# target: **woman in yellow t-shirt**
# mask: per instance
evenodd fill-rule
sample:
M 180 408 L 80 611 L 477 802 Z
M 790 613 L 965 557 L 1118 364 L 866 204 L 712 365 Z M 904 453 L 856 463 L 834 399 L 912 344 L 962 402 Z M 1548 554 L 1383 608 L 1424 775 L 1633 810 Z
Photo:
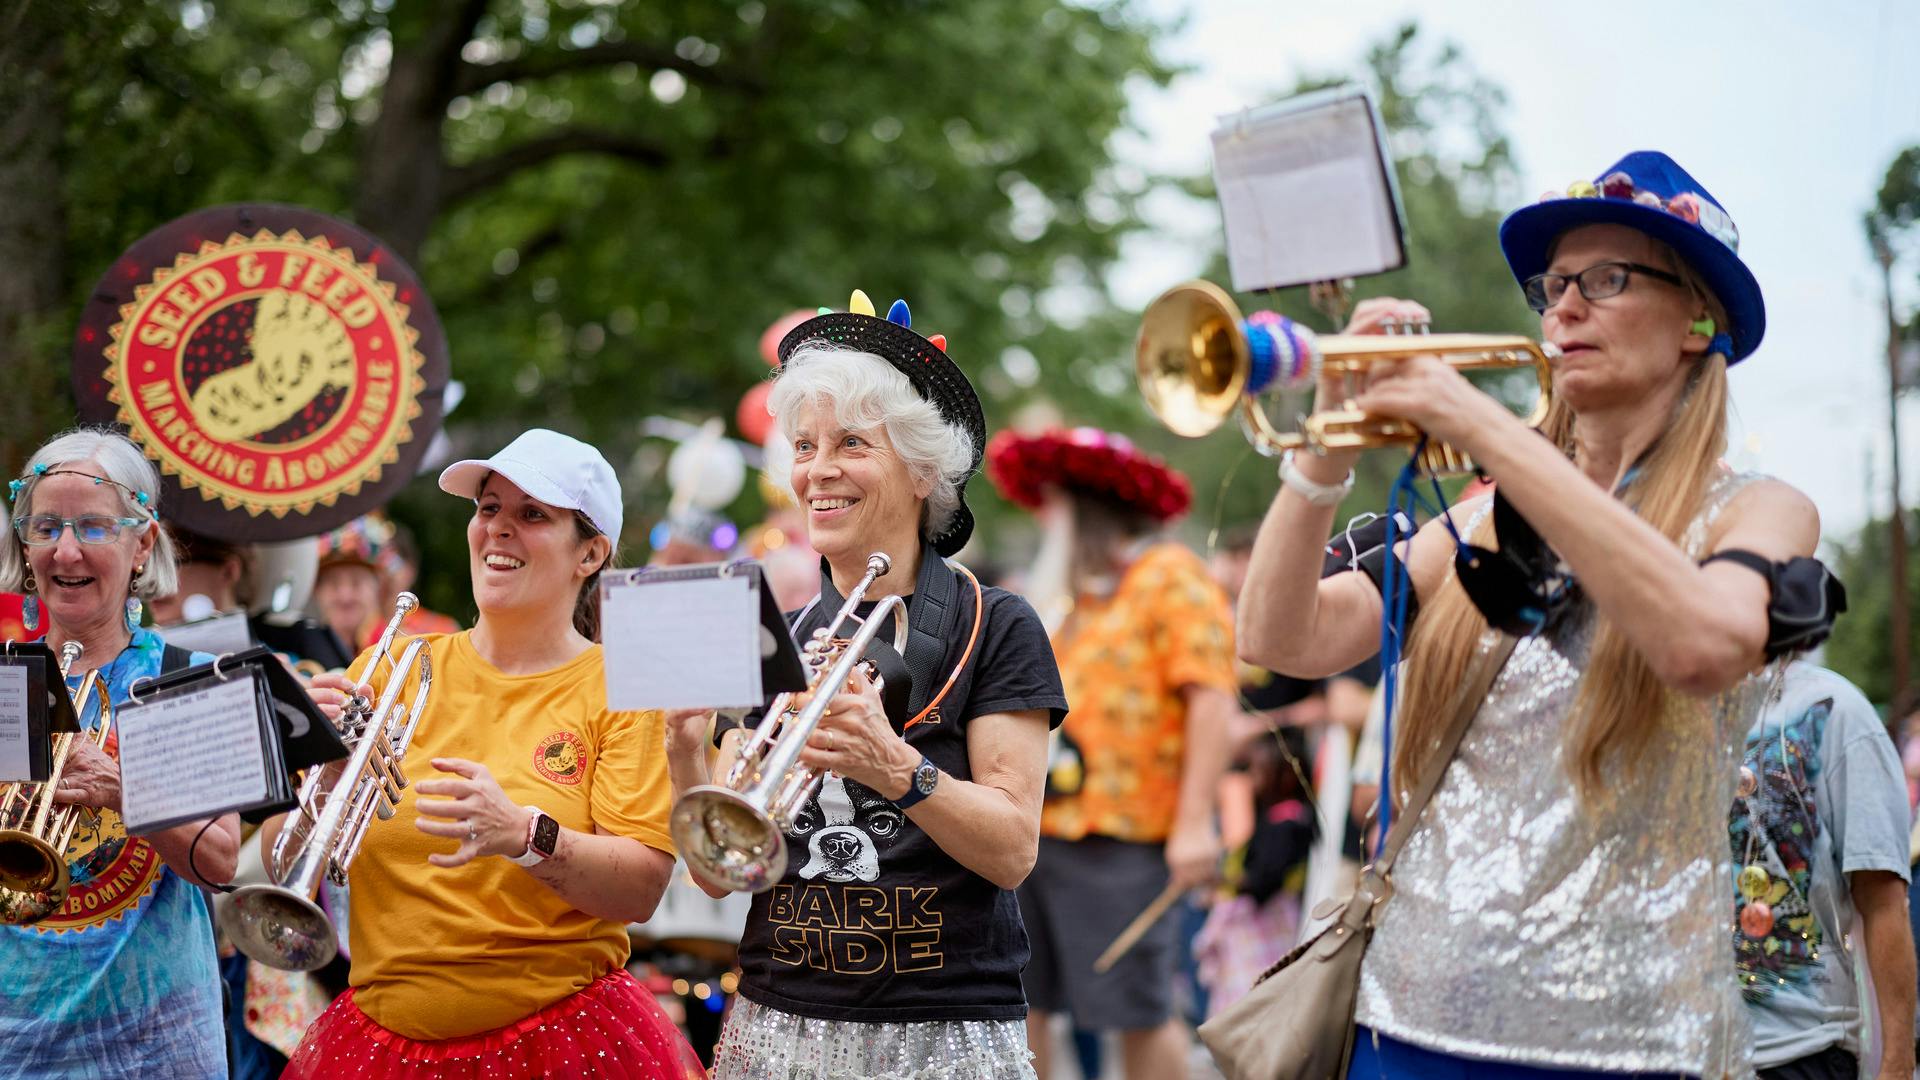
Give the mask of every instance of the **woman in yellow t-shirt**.
M 605 707 L 602 648 L 597 644 L 597 578 L 621 529 L 621 498 L 614 472 L 597 450 L 566 436 L 535 428 L 489 459 L 461 461 L 441 473 L 441 489 L 475 501 L 467 536 L 478 621 L 470 632 L 426 635 L 435 677 L 405 763 L 412 790 L 393 819 L 372 826 L 351 866 L 350 987 L 309 1030 L 285 1072 L 292 1078 L 505 1076 L 681 1078 L 705 1076 L 690 1047 L 624 967 L 629 951 L 626 923 L 650 919 L 669 878 L 674 859 L 667 825 L 670 797 L 660 714 L 609 712 Z M 335 711 L 360 678 L 378 680 L 363 656 L 349 676 L 321 676 L 313 683 L 315 700 Z

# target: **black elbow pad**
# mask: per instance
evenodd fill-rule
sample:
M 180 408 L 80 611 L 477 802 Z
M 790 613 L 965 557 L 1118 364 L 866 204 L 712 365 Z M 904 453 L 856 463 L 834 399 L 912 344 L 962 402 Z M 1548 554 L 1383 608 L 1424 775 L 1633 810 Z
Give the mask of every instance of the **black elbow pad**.
M 1700 565 L 1722 560 L 1734 562 L 1766 578 L 1770 586 L 1769 629 L 1764 651 L 1769 660 L 1816 647 L 1828 637 L 1837 616 L 1848 609 L 1844 584 L 1818 559 L 1798 556 L 1783 562 L 1772 562 L 1754 552 L 1731 548 L 1706 557 Z

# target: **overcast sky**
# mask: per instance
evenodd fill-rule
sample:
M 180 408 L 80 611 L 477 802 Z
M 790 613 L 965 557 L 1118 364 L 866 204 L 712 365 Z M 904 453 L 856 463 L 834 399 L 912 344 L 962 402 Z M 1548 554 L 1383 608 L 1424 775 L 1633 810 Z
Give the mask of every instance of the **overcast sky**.
M 1766 291 L 1769 330 L 1759 351 L 1733 371 L 1735 463 L 1781 476 L 1817 501 L 1828 537 L 1851 532 L 1887 504 L 1884 336 L 1878 276 L 1858 224 L 1895 152 L 1920 141 L 1920 4 L 1909 0 L 1830 0 L 1826 3 L 1614 0 L 1598 6 L 1485 0 L 1307 3 L 1292 0 L 1147 0 L 1146 9 L 1163 18 L 1188 17 L 1164 56 L 1195 69 L 1168 89 L 1137 92 L 1134 115 L 1149 137 L 1122 141 L 1122 154 L 1153 170 L 1193 172 L 1208 168 L 1208 136 L 1217 115 L 1272 99 L 1303 73 L 1361 72 L 1365 48 L 1411 18 L 1431 37 L 1455 40 L 1480 72 L 1506 86 L 1511 101 L 1503 122 L 1515 145 L 1526 193 L 1536 193 L 1593 175 L 1632 149 L 1659 149 L 1671 154 L 1727 207 L 1741 230 L 1741 251 Z M 1220 243 L 1217 210 L 1160 206 L 1157 237 L 1135 245 L 1114 279 L 1120 301 L 1140 308 L 1162 288 L 1199 270 L 1205 245 Z M 1917 397 L 1902 418 L 1906 506 L 1920 499 L 1920 404 Z

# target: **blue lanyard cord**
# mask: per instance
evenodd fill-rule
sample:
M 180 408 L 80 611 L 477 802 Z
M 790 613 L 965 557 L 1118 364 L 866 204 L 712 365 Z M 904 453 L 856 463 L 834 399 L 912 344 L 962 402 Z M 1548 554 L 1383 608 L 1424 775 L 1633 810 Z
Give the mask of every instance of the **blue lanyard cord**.
M 1385 564 L 1382 580 L 1382 616 L 1380 658 L 1383 696 L 1382 755 L 1378 807 L 1379 834 L 1375 847 L 1376 859 L 1382 850 L 1393 819 L 1393 794 L 1391 771 L 1393 745 L 1392 734 L 1397 695 L 1398 669 L 1405 641 L 1408 601 L 1412 588 L 1408 570 L 1396 547 L 1403 538 L 1410 543 L 1418 524 L 1415 512 L 1423 508 L 1442 518 L 1458 549 L 1464 546 L 1446 510 L 1446 501 L 1435 478 L 1429 477 L 1435 501 L 1427 507 L 1416 485 L 1420 472 L 1418 464 L 1426 443 L 1424 437 L 1392 485 L 1387 514 Z M 1402 538 L 1398 526 L 1403 512 L 1411 530 Z

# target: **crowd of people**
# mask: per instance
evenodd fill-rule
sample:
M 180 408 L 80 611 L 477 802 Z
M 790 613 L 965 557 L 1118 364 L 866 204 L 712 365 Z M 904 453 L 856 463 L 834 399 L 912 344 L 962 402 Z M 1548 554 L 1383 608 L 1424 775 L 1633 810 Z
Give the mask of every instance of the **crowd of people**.
M 105 689 L 81 724 L 98 730 L 144 680 L 215 659 L 167 644 L 169 631 L 226 612 L 287 659 L 330 719 L 391 689 L 374 657 L 395 633 L 430 653 L 433 687 L 406 759 L 407 793 L 393 817 L 372 824 L 346 875 L 314 898 L 341 933 L 341 957 L 310 974 L 251 960 L 214 928 L 234 882 L 269 879 L 287 819 L 246 827 L 232 813 L 131 837 L 121 821 L 117 743 L 72 742 L 53 800 L 89 811 L 65 848 L 68 891 L 33 916 L 9 887 L 0 938 L 12 989 L 0 996 L 0 1074 L 28 1076 L 582 1076 L 1015 1080 L 1079 1072 L 1148 1080 L 1188 1074 L 1200 1022 L 1221 1023 L 1323 928 L 1366 935 L 1354 1002 L 1332 1030 L 1347 1077 L 1912 1076 L 1917 975 L 1909 885 L 1919 848 L 1920 738 L 1896 739 L 1859 690 L 1804 657 L 1838 615 L 1812 502 L 1785 483 L 1725 466 L 1729 373 L 1761 344 L 1765 306 L 1728 213 L 1669 157 L 1641 152 L 1507 217 L 1498 239 L 1556 357 L 1550 412 L 1536 431 L 1433 355 L 1382 363 L 1352 401 L 1470 455 L 1483 477 L 1421 524 L 1391 513 L 1340 526 L 1356 451 L 1287 454 L 1265 519 L 1203 550 L 1176 538 L 1194 499 L 1186 478 L 1118 433 L 1089 428 L 994 432 L 966 373 L 898 301 L 883 317 L 865 296 L 794 325 L 779 344 L 766 475 L 785 505 L 761 531 L 667 528 L 662 561 L 784 551 L 778 587 L 796 641 L 826 640 L 844 604 L 858 622 L 896 596 L 908 615 L 904 639 L 879 634 L 845 684 L 823 688 L 787 810 L 768 810 L 785 846 L 739 923 L 723 1028 L 703 1034 L 631 945 L 674 888 L 724 898 L 743 882 L 675 862 L 674 806 L 693 788 L 736 787 L 761 740 L 813 694 L 753 714 L 609 710 L 599 620 L 601 571 L 618 564 L 627 504 L 616 472 L 594 446 L 543 428 L 439 473 L 439 488 L 464 504 L 473 625 L 394 601 L 418 572 L 412 537 L 377 513 L 290 548 L 253 546 L 172 527 L 155 466 L 124 434 L 79 428 L 37 449 L 9 487 L 0 587 L 22 597 L 15 640 L 81 646 L 64 675 Z M 980 471 L 1035 523 L 1032 558 L 979 577 L 967 481 Z M 1376 297 L 1354 309 L 1349 335 L 1428 321 L 1415 301 Z M 716 819 L 700 820 L 717 846 L 737 842 Z M 1323 403 L 1357 392 L 1327 380 Z

